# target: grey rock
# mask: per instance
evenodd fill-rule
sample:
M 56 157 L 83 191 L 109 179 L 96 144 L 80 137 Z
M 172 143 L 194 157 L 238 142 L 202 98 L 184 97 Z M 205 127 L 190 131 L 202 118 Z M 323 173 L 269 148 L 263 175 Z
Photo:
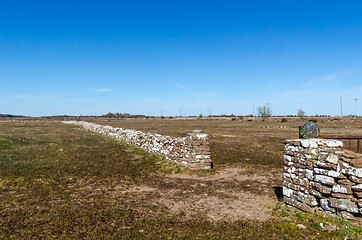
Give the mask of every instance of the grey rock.
M 302 128 L 300 132 L 300 137 L 303 138 L 317 138 L 319 136 L 320 132 L 320 130 L 316 123 L 312 122 L 307 122 Z
M 331 206 L 341 211 L 346 211 L 354 213 L 358 213 L 359 211 L 358 207 L 356 203 L 351 201 L 350 199 L 344 199 L 330 198 L 330 202 Z

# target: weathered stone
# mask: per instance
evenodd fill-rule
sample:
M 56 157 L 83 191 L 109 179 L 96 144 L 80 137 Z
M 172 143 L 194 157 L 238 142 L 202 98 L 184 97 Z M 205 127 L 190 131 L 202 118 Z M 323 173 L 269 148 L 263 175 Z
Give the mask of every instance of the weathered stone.
M 315 175 L 314 177 L 314 181 L 325 184 L 326 185 L 333 185 L 335 183 L 334 178 L 322 175 Z
M 360 168 L 362 168 L 362 157 L 360 158 L 356 158 L 351 160 L 350 163 L 353 167 Z
M 346 163 L 342 162 L 342 164 L 344 167 L 345 168 L 340 171 L 344 174 L 345 174 L 357 177 L 362 178 L 362 168 L 355 168 L 350 166 Z
M 362 178 L 357 177 L 353 176 L 348 176 L 349 180 L 350 180 L 355 183 L 362 184 Z
M 316 197 L 321 198 L 323 197 L 321 193 L 318 191 L 312 188 L 308 188 L 307 191 L 308 193 Z
M 301 186 L 295 184 L 291 182 L 287 182 L 285 181 L 283 185 L 287 188 L 290 189 L 297 191 L 301 190 Z
M 346 185 L 348 185 L 351 186 L 356 184 L 347 179 L 338 179 L 337 182 L 337 184 Z
M 327 139 L 329 140 L 324 140 L 323 143 L 327 145 L 329 147 L 341 147 L 343 146 L 343 142 L 338 140 L 337 140 Z
M 358 192 L 362 192 L 362 184 L 357 184 L 359 185 L 352 186 L 352 190 Z
M 283 173 L 283 176 L 284 180 L 288 181 L 288 182 L 292 181 L 292 175 L 289 173 Z
M 328 171 L 327 175 L 331 177 L 338 178 L 343 178 L 341 179 L 346 178 L 346 177 L 339 172 L 337 171 L 331 170 L 329 171 Z
M 284 199 L 283 197 L 284 202 L 301 210 L 306 212 L 310 212 L 312 209 L 311 207 L 304 203 L 302 203 L 298 201 L 284 196 Z
M 351 159 L 350 158 L 342 157 L 344 156 L 340 157 L 340 159 L 344 162 L 349 163 Z
M 348 194 L 352 194 L 352 191 L 351 186 L 347 185 L 334 185 L 332 188 L 332 192 L 341 193 Z
M 331 212 L 334 213 L 336 212 L 336 209 L 335 208 L 331 206 L 330 201 L 327 199 L 320 199 L 320 202 L 321 206 L 323 209 Z
M 314 170 L 315 174 L 326 175 L 327 176 L 329 170 L 325 169 L 318 168 L 314 168 Z
M 286 203 L 304 211 L 309 211 L 320 210 L 322 214 L 329 215 L 338 213 L 342 217 L 348 218 L 362 215 L 362 168 L 357 167 L 360 160 L 356 160 L 349 165 L 350 159 L 346 159 L 345 154 L 351 154 L 347 151 L 345 151 L 340 148 L 344 144 L 340 141 L 334 140 L 312 139 L 296 139 L 294 143 L 300 142 L 300 146 L 287 147 L 293 153 L 289 157 L 285 157 L 285 168 L 284 176 L 285 180 L 284 185 L 285 187 L 284 192 Z M 353 159 L 362 158 L 360 155 Z M 288 163 L 293 161 L 293 164 Z M 361 184 L 361 186 L 355 184 Z
M 316 164 L 317 167 L 323 168 L 331 170 L 337 170 L 338 166 L 335 164 L 326 163 L 322 161 L 317 161 Z
M 328 187 L 320 183 L 314 182 L 310 182 L 311 187 L 316 190 L 324 194 L 330 194 L 332 189 L 331 187 Z
M 350 194 L 335 193 L 331 193 L 331 196 L 336 198 L 343 199 L 351 199 L 351 200 L 355 198 Z
M 294 166 L 290 167 L 284 166 L 284 172 L 291 173 L 295 173 L 296 172 L 296 168 Z
M 336 150 L 334 153 L 340 156 L 341 155 L 345 153 L 344 151 Z
M 309 180 L 302 175 L 295 175 L 294 179 L 293 177 L 292 180 L 293 182 L 298 185 L 305 186 L 305 187 L 309 186 Z
M 314 155 L 318 156 L 320 151 L 317 149 L 315 148 L 311 149 L 307 148 L 302 151 L 306 154 L 313 155 Z
M 298 192 L 295 193 L 295 196 L 297 200 L 303 203 L 305 203 L 310 206 L 313 207 L 318 205 L 318 203 L 315 198 L 315 197 L 312 196 L 308 194 L 303 193 L 298 191 Z
M 320 132 L 320 130 L 316 123 L 312 122 L 307 122 L 302 128 L 300 132 L 301 137 L 304 138 L 317 138 L 319 136 Z M 303 146 L 303 142 L 301 140 L 301 142 Z M 306 146 L 309 147 L 309 146 L 310 145 Z
M 305 172 L 305 176 L 306 176 L 308 180 L 313 180 L 314 176 L 314 174 L 313 170 L 306 169 L 304 170 Z
M 293 190 L 288 188 L 284 186 L 282 187 L 283 195 L 289 198 L 291 198 L 293 194 L 294 191 Z
M 330 198 L 330 202 L 331 206 L 337 209 L 342 211 L 346 211 L 354 213 L 358 213 L 359 211 L 357 205 L 349 199 L 344 199 Z
M 315 174 L 319 174 L 328 176 L 332 177 L 337 178 L 341 175 L 338 171 L 330 170 L 319 168 L 314 168 L 314 170 Z
M 338 156 L 332 153 L 330 153 L 326 159 L 326 161 L 333 164 L 337 164 L 338 162 Z

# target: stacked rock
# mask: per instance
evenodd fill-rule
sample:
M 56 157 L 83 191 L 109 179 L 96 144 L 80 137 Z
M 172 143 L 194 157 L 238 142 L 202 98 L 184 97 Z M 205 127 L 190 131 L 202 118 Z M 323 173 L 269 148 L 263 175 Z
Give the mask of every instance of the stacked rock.
M 312 139 L 295 139 L 285 141 L 283 197 L 286 203 L 295 207 L 301 210 L 311 212 L 318 211 L 327 216 L 332 216 L 337 215 L 345 219 L 362 218 L 362 155 L 343 148 L 343 142 L 336 140 Z
M 189 145 L 192 149 L 191 151 L 191 155 L 188 160 L 188 168 L 192 170 L 203 169 L 207 169 L 211 167 L 212 169 L 212 162 L 210 158 L 211 155 L 209 143 L 209 135 L 204 133 L 203 134 L 201 130 L 197 130 L 192 133 L 188 133 L 186 138 Z
M 91 131 L 106 135 L 113 138 L 123 141 L 128 144 L 136 146 L 144 150 L 161 156 L 168 160 L 184 166 L 191 170 L 210 169 L 212 168 L 212 162 L 210 157 L 209 138 L 207 134 L 199 132 L 188 133 L 187 137 L 182 137 L 176 138 L 153 133 L 147 133 L 137 130 L 118 128 L 114 128 L 110 126 L 97 124 L 81 121 L 63 121 L 63 123 L 79 125 Z

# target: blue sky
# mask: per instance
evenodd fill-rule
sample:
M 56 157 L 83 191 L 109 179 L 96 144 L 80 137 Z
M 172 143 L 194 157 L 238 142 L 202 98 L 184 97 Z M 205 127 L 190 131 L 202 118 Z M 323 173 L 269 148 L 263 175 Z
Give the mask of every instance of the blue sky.
M 358 1 L 199 1 L 195 0 L 149 1 L 134 0 L 130 1 L 37 1 L 0 1 L 0 113 L 20 114 L 35 116 L 68 114 L 73 115 L 105 114 L 111 112 L 156 115 L 178 115 L 181 108 L 183 115 L 205 114 L 210 106 L 213 114 L 251 114 L 254 107 L 269 103 L 275 115 L 296 114 L 300 107 L 309 115 L 319 114 L 340 115 L 339 99 L 342 95 L 344 114 L 354 114 L 354 98 L 358 98 L 357 105 L 357 114 L 362 115 L 362 3 Z

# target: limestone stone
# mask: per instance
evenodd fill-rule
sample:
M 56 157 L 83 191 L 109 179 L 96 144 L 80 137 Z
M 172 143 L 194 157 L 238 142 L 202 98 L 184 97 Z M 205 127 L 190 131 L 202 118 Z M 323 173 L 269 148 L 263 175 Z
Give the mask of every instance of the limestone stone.
M 327 199 L 320 199 L 320 202 L 321 206 L 323 209 L 331 212 L 334 213 L 336 212 L 336 210 L 333 206 L 332 208 L 330 201 Z
M 349 194 L 337 193 L 333 192 L 332 194 L 331 192 L 331 196 L 336 198 L 343 199 L 349 199 L 354 200 L 356 199 L 352 196 L 354 195 Z
M 329 140 L 324 140 L 323 143 L 324 143 L 329 147 L 343 147 L 343 142 L 339 140 L 327 139 Z
M 302 203 L 298 201 L 284 196 L 283 201 L 284 199 L 284 202 L 301 210 L 307 212 L 311 212 L 312 208 L 306 204 L 304 203 Z
M 327 158 L 326 161 L 333 164 L 337 164 L 339 159 L 338 156 L 332 153 L 330 153 Z
M 318 191 L 312 188 L 308 188 L 307 191 L 308 193 L 318 198 L 322 198 L 323 197 L 321 193 Z
M 356 203 L 353 202 L 349 199 L 344 199 L 330 198 L 330 202 L 331 206 L 337 209 L 337 210 L 346 211 L 354 213 L 358 213 L 359 211 Z
M 358 158 L 356 158 L 351 160 L 350 163 L 353 167 L 358 168 L 362 168 L 362 157 Z
M 321 161 L 317 161 L 316 164 L 317 167 L 323 168 L 331 170 L 337 170 L 338 166 L 337 164 L 332 164 Z
M 353 182 L 360 184 L 362 184 L 362 178 L 361 178 L 351 175 L 352 176 L 348 176 L 349 180 L 351 180 Z
M 315 175 L 316 174 L 326 175 L 327 176 L 328 175 L 328 171 L 330 170 L 318 168 L 314 168 Z
M 345 174 L 353 176 L 360 178 L 362 178 L 362 168 L 357 168 L 349 166 L 347 163 L 343 163 L 343 164 L 345 168 L 341 170 L 343 174 Z
M 294 191 L 291 189 L 284 186 L 282 187 L 283 195 L 289 198 L 291 198 L 291 196 L 292 196 Z
M 362 192 L 362 184 L 357 184 L 359 185 L 352 186 L 352 190 L 358 192 Z
M 303 193 L 299 191 L 295 194 L 297 200 L 301 202 L 305 203 L 310 206 L 313 207 L 317 206 L 318 204 L 318 203 L 315 198 L 315 197 L 312 196 L 308 194 Z
M 322 175 L 315 175 L 314 177 L 314 181 L 325 184 L 326 185 L 333 185 L 335 183 L 334 178 Z
M 347 179 L 338 179 L 337 182 L 337 184 L 346 185 L 352 186 L 356 184 L 351 181 Z
M 286 203 L 304 211 L 314 211 L 319 209 L 322 214 L 330 216 L 338 214 L 340 216 L 349 219 L 356 216 L 362 216 L 362 167 L 362 155 L 354 155 L 354 158 L 346 158 L 346 156 L 350 157 L 351 153 L 342 149 L 343 143 L 337 140 L 330 140 L 310 138 L 311 139 L 296 139 L 288 142 L 286 145 L 291 145 L 295 143 L 294 147 L 285 146 L 291 154 L 284 157 L 285 166 L 284 169 L 284 183 L 283 194 Z M 293 164 L 288 163 L 293 161 Z
M 314 176 L 314 174 L 313 170 L 306 169 L 304 170 L 305 172 L 305 176 L 306 176 L 308 180 L 313 180 Z
M 316 190 L 324 194 L 330 194 L 332 189 L 333 188 L 324 185 L 320 183 L 314 182 L 310 182 L 311 187 Z
M 347 185 L 342 185 L 336 184 L 338 185 L 334 185 L 332 188 L 332 192 L 341 193 L 348 194 L 352 194 L 352 191 L 351 186 Z

